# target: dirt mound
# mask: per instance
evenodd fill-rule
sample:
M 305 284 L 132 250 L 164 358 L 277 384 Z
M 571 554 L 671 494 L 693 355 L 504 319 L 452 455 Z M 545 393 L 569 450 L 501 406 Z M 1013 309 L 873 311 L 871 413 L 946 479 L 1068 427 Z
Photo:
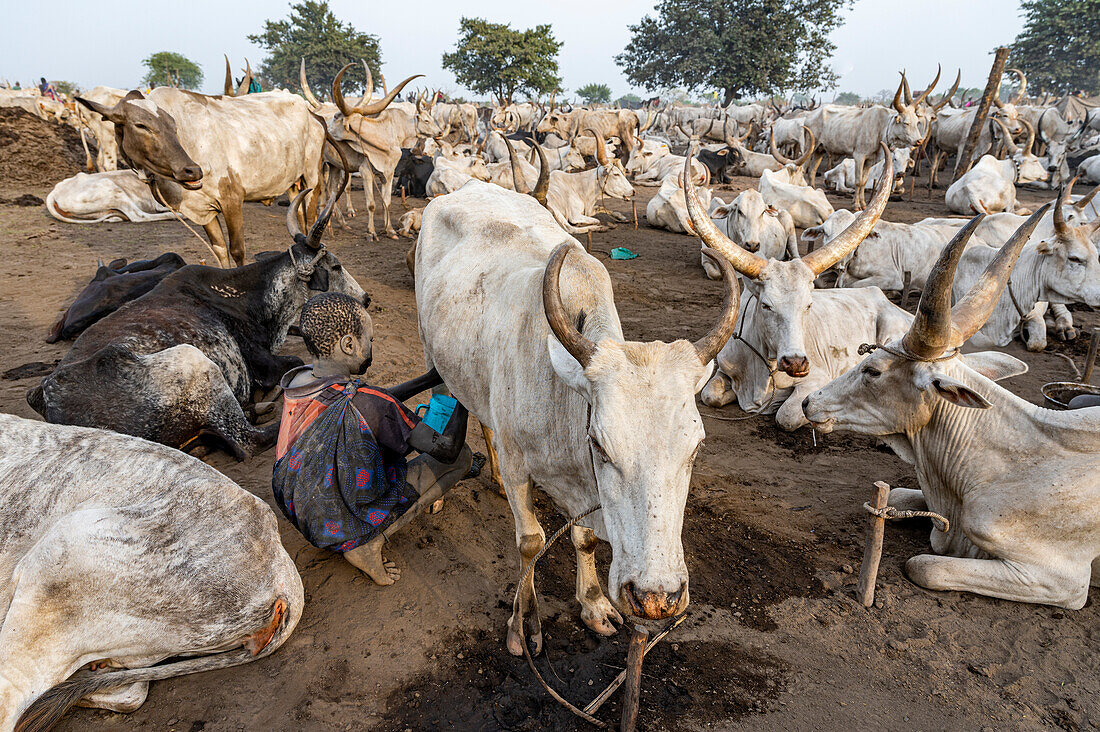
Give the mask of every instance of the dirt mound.
M 85 157 L 79 133 L 69 126 L 44 121 L 21 109 L 13 108 L 0 108 L 0 186 L 38 185 L 50 186 L 82 170 Z

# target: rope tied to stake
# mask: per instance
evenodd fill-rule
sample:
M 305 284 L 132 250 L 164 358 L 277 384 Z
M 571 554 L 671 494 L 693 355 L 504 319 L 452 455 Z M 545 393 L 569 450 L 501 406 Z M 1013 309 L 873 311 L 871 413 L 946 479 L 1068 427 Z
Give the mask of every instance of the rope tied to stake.
M 882 350 L 894 356 L 907 360 L 915 362 L 935 363 L 949 360 L 959 355 L 959 350 L 955 349 L 946 354 L 936 358 L 920 358 L 909 353 L 903 350 L 893 348 L 883 344 L 869 344 L 865 343 L 858 346 L 857 353 L 860 355 L 866 355 L 876 350 Z
M 889 505 L 883 508 L 875 508 L 868 502 L 864 502 L 863 507 L 867 512 L 882 519 L 891 520 L 925 517 L 932 519 L 935 529 L 944 533 L 948 532 L 950 528 L 950 521 L 942 515 L 930 511 L 908 510 L 900 510 Z

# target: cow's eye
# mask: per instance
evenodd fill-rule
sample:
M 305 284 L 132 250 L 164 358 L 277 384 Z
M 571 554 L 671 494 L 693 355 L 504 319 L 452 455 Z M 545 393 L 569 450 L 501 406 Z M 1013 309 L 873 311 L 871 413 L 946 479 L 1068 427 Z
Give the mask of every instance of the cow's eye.
M 593 450 L 603 463 L 610 463 L 610 458 L 602 447 L 597 439 L 593 436 L 589 434 L 589 440 Z
M 1076 256 L 1071 256 L 1067 259 L 1073 264 L 1077 265 L 1081 265 L 1085 264 L 1085 260 L 1083 258 Z
M 134 126 L 135 128 L 141 130 L 146 131 L 148 130 L 147 126 L 141 123 L 135 123 Z
M 881 375 L 881 371 L 874 367 L 870 365 L 865 365 L 861 370 L 864 376 L 870 379 L 874 379 Z
M 761 301 L 760 305 L 763 310 L 769 311 L 773 310 L 773 307 L 769 304 Z

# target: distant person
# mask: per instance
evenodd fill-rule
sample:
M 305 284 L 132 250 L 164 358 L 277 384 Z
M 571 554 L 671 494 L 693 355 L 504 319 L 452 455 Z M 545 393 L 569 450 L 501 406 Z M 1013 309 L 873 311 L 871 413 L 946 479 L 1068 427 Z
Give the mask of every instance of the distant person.
M 13 88 L 15 90 L 21 90 L 22 86 L 21 88 L 20 82 L 16 81 Z
M 43 97 L 48 97 L 56 101 L 60 101 L 58 95 L 54 86 L 43 77 L 40 78 L 39 91 Z

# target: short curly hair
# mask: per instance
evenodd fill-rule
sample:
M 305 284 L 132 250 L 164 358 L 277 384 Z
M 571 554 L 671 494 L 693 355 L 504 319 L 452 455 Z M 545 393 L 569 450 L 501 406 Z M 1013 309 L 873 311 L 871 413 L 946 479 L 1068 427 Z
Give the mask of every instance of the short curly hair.
M 314 357 L 331 358 L 340 339 L 345 335 L 351 334 L 357 338 L 361 337 L 363 332 L 363 316 L 366 309 L 357 301 L 344 293 L 324 293 L 311 298 L 302 309 L 299 321 L 299 328 L 307 349 Z

